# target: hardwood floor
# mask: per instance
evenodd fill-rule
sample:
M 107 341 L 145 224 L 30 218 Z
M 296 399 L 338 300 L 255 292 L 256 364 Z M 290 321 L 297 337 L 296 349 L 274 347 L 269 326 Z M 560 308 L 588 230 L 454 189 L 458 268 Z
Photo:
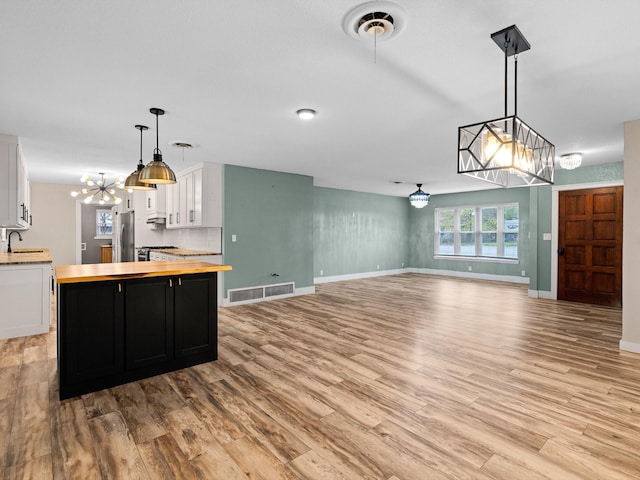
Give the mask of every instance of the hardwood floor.
M 529 299 L 524 286 L 411 274 L 317 285 L 317 294 L 219 310 L 219 361 L 213 362 L 60 402 L 57 396 L 55 333 L 0 341 L 0 478 L 9 479 L 394 479 L 555 479 L 640 479 L 640 355 L 620 352 L 621 309 Z

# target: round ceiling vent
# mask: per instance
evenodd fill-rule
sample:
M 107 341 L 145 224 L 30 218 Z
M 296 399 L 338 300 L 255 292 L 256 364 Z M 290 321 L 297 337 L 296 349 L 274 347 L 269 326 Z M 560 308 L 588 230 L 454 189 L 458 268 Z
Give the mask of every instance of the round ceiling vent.
M 353 38 L 360 39 L 370 39 L 372 35 L 375 35 L 377 41 L 384 41 L 395 37 L 402 32 L 406 24 L 406 16 L 404 10 L 398 5 L 394 3 L 385 1 L 373 1 L 361 5 L 351 10 L 346 16 L 343 23 L 343 28 L 346 34 Z

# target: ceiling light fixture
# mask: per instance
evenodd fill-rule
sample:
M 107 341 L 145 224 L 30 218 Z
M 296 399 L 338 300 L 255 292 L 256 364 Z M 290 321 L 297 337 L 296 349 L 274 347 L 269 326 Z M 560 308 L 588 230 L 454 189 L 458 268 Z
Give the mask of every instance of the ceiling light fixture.
M 580 166 L 582 162 L 582 153 L 568 153 L 570 154 L 565 154 L 560 157 L 560 165 L 563 169 L 570 170 L 574 169 Z
M 142 147 L 142 135 L 143 131 L 148 130 L 148 127 L 143 125 L 135 125 L 135 128 L 140 131 L 140 157 L 139 162 L 136 169 L 126 178 L 125 183 L 125 188 L 130 192 L 134 190 L 153 190 L 157 188 L 155 184 L 148 184 L 140 182 L 139 177 L 140 172 L 146 167 L 143 162 Z
M 316 111 L 312 109 L 304 108 L 305 109 L 300 109 L 296 111 L 296 113 L 300 119 L 307 120 L 313 119 L 316 115 Z
M 75 191 L 71 192 L 71 196 L 75 198 L 82 194 L 87 195 L 83 200 L 85 204 L 89 204 L 96 200 L 101 206 L 113 199 L 114 204 L 119 204 L 123 200 L 116 195 L 116 189 L 124 189 L 124 181 L 120 178 L 110 183 L 107 183 L 108 176 L 104 173 L 99 173 L 100 176 L 99 180 L 94 181 L 87 175 L 82 176 L 80 180 L 88 186 L 93 188 L 84 188 L 79 191 Z
M 504 53 L 505 102 L 504 117 L 458 128 L 458 173 L 481 179 L 504 187 L 527 186 L 546 184 L 553 184 L 554 172 L 555 146 L 521 120 L 517 115 L 517 54 L 530 49 L 530 45 L 515 25 L 490 35 Z M 508 56 L 515 56 L 514 114 L 508 117 L 507 110 Z
M 161 149 L 159 149 L 158 118 L 160 115 L 164 115 L 165 111 L 159 108 L 151 108 L 149 112 L 156 116 L 156 147 L 153 154 L 153 160 L 139 172 L 139 181 L 146 184 L 169 184 L 176 183 L 176 178 L 175 174 L 167 164 L 163 162 Z
M 417 185 L 418 189 L 417 191 L 409 195 L 409 200 L 411 205 L 416 208 L 422 208 L 427 206 L 430 198 L 430 194 L 426 193 L 421 189 L 422 185 L 423 184 L 419 183 L 415 185 Z

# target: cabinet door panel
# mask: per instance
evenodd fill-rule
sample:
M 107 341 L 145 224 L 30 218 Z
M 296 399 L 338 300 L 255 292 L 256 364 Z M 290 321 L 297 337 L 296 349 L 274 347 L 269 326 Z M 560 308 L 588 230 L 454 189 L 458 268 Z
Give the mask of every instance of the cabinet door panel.
M 217 359 L 217 274 L 196 274 L 179 277 L 175 290 L 175 354 L 177 358 L 201 353 L 210 352 Z
M 65 322 L 59 325 L 64 362 L 61 366 L 64 370 L 64 383 L 80 382 L 124 371 L 124 296 L 121 282 L 95 282 L 89 283 L 64 285 L 60 290 L 60 309 Z
M 161 277 L 126 282 L 126 305 L 125 309 L 126 329 L 126 369 L 138 368 L 169 361 L 173 358 L 173 296 L 172 279 Z

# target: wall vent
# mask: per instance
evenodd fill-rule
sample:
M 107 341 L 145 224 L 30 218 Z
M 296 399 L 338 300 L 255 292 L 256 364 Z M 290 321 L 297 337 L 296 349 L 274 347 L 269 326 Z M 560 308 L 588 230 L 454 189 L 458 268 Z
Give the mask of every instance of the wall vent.
M 272 299 L 294 295 L 295 293 L 295 285 L 294 281 L 289 283 L 246 288 L 242 289 L 232 289 L 228 290 L 229 305 L 235 305 L 245 303 L 252 303 L 268 299 Z

